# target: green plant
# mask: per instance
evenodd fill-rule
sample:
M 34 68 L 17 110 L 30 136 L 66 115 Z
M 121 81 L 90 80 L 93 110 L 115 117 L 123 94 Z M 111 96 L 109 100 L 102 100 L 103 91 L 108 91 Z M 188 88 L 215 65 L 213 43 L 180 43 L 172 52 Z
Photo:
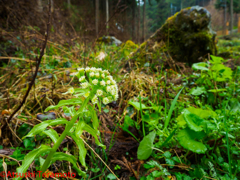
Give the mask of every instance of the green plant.
M 94 107 L 96 103 L 101 111 L 101 101 L 103 104 L 107 104 L 118 98 L 118 90 L 116 82 L 112 77 L 107 70 L 103 70 L 100 68 L 88 68 L 84 69 L 80 67 L 75 75 L 79 80 L 81 84 L 81 88 L 69 88 L 68 93 L 74 94 L 76 98 L 65 100 L 60 101 L 57 106 L 52 106 L 48 107 L 45 111 L 52 109 L 57 109 L 61 106 L 65 113 L 69 113 L 72 117 L 70 122 L 63 118 L 52 120 L 48 120 L 34 126 L 34 128 L 25 136 L 23 138 L 29 137 L 33 137 L 36 135 L 44 133 L 51 138 L 54 144 L 52 148 L 46 145 L 42 145 L 38 148 L 32 151 L 26 155 L 22 164 L 23 165 L 16 169 L 18 173 L 25 173 L 32 162 L 35 159 L 45 152 L 50 152 L 49 153 L 46 159 L 42 158 L 40 162 L 41 167 L 39 177 L 38 175 L 37 180 L 41 179 L 41 178 L 49 166 L 57 160 L 65 160 L 70 162 L 73 164 L 73 168 L 77 171 L 80 176 L 86 177 L 86 173 L 79 169 L 76 164 L 77 160 L 73 155 L 69 155 L 61 152 L 56 152 L 61 143 L 67 135 L 73 138 L 77 145 L 79 150 L 79 160 L 83 166 L 87 169 L 85 162 L 86 150 L 81 136 L 84 130 L 90 133 L 95 139 L 96 144 L 100 146 L 105 148 L 105 146 L 99 142 L 98 137 L 100 133 L 99 133 L 98 129 L 99 125 L 97 117 Z M 65 124 L 66 126 L 64 131 L 59 138 L 56 131 L 51 128 L 47 130 L 45 129 L 49 126 L 59 125 L 60 124 Z M 92 119 L 91 121 L 88 121 L 83 118 L 90 115 Z M 81 105 L 79 109 L 75 110 L 78 105 Z M 15 180 L 21 179 L 21 177 L 16 177 Z
M 189 107 L 191 108 L 184 109 L 184 110 L 181 115 L 177 118 L 179 128 L 184 128 L 178 132 L 177 137 L 178 140 L 181 145 L 188 150 L 190 150 L 196 153 L 202 154 L 206 152 L 208 148 L 203 144 L 205 143 L 200 142 L 204 137 L 214 130 L 216 130 L 216 126 L 212 123 L 206 118 L 216 118 L 217 114 L 214 112 L 210 110 L 206 110 L 194 108 L 195 107 Z
M 227 67 L 223 64 L 224 60 L 223 58 L 211 55 L 212 60 L 209 60 L 210 63 L 202 62 L 193 64 L 192 68 L 195 70 L 200 70 L 202 74 L 195 74 L 197 78 L 195 82 L 198 86 L 191 89 L 190 94 L 195 96 L 204 95 L 206 96 L 209 103 L 214 104 L 216 101 L 216 97 L 219 95 L 223 96 L 228 94 L 224 92 L 227 91 L 226 86 L 224 83 L 229 82 L 232 78 L 232 70 L 228 67 Z

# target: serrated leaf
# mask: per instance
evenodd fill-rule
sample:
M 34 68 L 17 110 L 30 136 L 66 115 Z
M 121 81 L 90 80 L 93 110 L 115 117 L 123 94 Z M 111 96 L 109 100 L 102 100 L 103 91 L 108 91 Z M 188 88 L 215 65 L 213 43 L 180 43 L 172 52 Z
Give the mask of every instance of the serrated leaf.
M 46 130 L 41 133 L 45 134 L 51 138 L 54 143 L 54 145 L 57 141 L 59 137 L 58 133 L 54 130 L 52 129 L 48 129 L 50 130 Z
M 139 147 L 138 148 L 137 155 L 138 159 L 143 160 L 145 160 L 149 158 L 152 152 L 154 146 L 153 145 L 154 140 L 156 135 L 156 133 L 157 132 L 153 131 L 151 132 L 143 138 L 143 139 L 140 143 Z
M 68 122 L 65 118 L 60 118 L 58 119 L 52 120 L 48 120 L 34 126 L 32 130 L 25 136 L 24 135 L 23 139 L 27 137 L 32 137 L 43 132 L 48 126 L 63 124 L 68 124 L 69 120 Z
M 166 158 L 170 158 L 171 157 L 171 153 L 168 151 L 167 151 L 162 155 L 166 157 Z
M 30 152 L 25 156 L 23 161 L 22 162 L 22 166 L 18 167 L 17 169 L 17 173 L 26 173 L 26 172 L 30 165 L 33 161 L 35 158 L 39 157 L 42 153 L 46 153 L 46 151 L 50 151 L 51 149 L 51 147 L 45 145 L 41 145 L 40 147 Z M 14 180 L 19 180 L 23 178 L 19 177 L 18 178 L 14 178 Z
M 152 176 L 155 178 L 160 177 L 162 174 L 162 172 L 156 170 L 152 172 Z
M 192 66 L 193 69 L 198 70 L 203 70 L 208 71 L 210 70 L 206 67 L 210 66 L 206 63 L 204 62 L 200 62 L 198 63 L 194 63 Z
M 175 165 L 175 162 L 174 161 L 170 159 L 166 159 L 166 164 L 173 165 Z M 170 166 L 170 168 L 173 168 L 175 166 Z
M 83 100 L 79 98 L 71 98 L 73 99 L 66 100 L 62 100 L 55 106 L 49 106 L 49 107 L 45 109 L 45 112 L 50 110 L 53 109 L 58 109 L 60 107 L 70 105 L 78 105 L 82 104 Z
M 192 151 L 199 154 L 203 154 L 207 151 L 207 147 L 202 143 L 195 140 L 196 139 L 200 139 L 204 137 L 205 135 L 205 133 L 201 131 L 202 132 L 196 132 L 188 128 L 185 128 L 178 133 L 177 138 L 179 142 L 184 148 Z
M 69 136 L 71 136 L 77 145 L 79 150 L 79 160 L 81 163 L 85 168 L 86 170 L 87 168 L 85 161 L 86 156 L 87 152 L 87 151 L 82 140 L 81 139 L 76 137 L 74 134 L 70 133 L 69 132 Z

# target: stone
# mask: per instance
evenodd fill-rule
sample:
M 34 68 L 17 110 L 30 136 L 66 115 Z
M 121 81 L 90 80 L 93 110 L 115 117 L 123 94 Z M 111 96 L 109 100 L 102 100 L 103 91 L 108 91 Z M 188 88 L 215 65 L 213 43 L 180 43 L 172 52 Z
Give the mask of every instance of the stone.
M 142 66 L 148 62 L 158 64 L 156 65 L 161 65 L 165 60 L 170 58 L 169 54 L 175 62 L 182 62 L 186 63 L 190 65 L 197 62 L 204 58 L 199 57 L 207 57 L 208 53 L 215 55 L 217 50 L 216 45 L 215 38 L 216 34 L 211 28 L 211 15 L 205 8 L 197 6 L 187 8 L 183 9 L 167 19 L 163 26 L 154 33 L 150 38 L 140 45 L 139 49 L 136 50 L 131 57 L 130 60 L 139 65 Z
M 98 37 L 97 42 L 102 43 L 104 43 L 110 45 L 116 44 L 114 45 L 118 46 L 122 44 L 122 42 L 113 36 L 104 36 L 99 38 Z

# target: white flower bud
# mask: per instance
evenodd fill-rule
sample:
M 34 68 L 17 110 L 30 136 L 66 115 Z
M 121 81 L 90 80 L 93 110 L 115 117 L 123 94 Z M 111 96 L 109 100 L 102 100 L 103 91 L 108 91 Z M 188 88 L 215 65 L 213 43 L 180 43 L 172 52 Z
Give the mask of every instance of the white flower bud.
M 81 76 L 79 79 L 80 83 L 81 82 L 85 80 L 85 76 Z
M 91 82 L 95 85 L 99 84 L 98 83 L 98 80 L 96 79 L 95 79 Z
M 88 84 L 89 83 L 85 82 L 81 84 L 82 88 L 85 89 L 88 87 Z
M 102 80 L 100 83 L 100 85 L 105 86 L 106 82 L 105 84 L 105 81 Z
M 109 103 L 109 100 L 106 96 L 104 99 L 103 97 L 103 102 L 105 105 Z
M 97 91 L 97 96 L 101 96 L 103 93 L 103 91 L 99 89 Z
M 94 72 L 91 72 L 90 75 L 90 77 L 93 77 L 94 76 Z

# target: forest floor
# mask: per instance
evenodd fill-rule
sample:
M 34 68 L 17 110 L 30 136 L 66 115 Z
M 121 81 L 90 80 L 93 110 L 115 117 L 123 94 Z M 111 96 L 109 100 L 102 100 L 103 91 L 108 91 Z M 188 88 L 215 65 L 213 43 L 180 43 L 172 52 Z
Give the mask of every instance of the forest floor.
M 218 37 L 218 54 L 223 57 L 213 56 L 204 59 L 202 63 L 197 63 L 190 67 L 185 66 L 187 73 L 169 68 L 153 68 L 156 66 L 147 64 L 142 68 L 136 68 L 129 71 L 124 68 L 127 58 L 138 46 L 128 46 L 124 43 L 120 46 L 100 44 L 81 44 L 76 42 L 72 45 L 60 44 L 48 41 L 35 82 L 23 106 L 9 122 L 7 120 L 12 112 L 18 107 L 24 96 L 35 71 L 35 58 L 39 56 L 38 40 L 5 34 L 5 44 L 1 47 L 9 56 L 0 55 L 3 60 L 0 69 L 0 108 L 1 112 L 0 123 L 0 135 L 1 139 L 0 152 L 0 176 L 6 179 L 11 172 L 36 172 L 40 170 L 47 156 L 49 149 L 38 155 L 31 156 L 30 152 L 48 146 L 53 146 L 65 129 L 65 125 L 57 122 L 64 119 L 70 121 L 84 103 L 88 96 L 86 91 L 79 87 L 83 87 L 78 72 L 78 68 L 91 67 L 101 68 L 110 72 L 118 87 L 118 99 L 108 104 L 101 97 L 96 106 L 92 101 L 85 107 L 71 132 L 76 132 L 77 140 L 69 134 L 59 146 L 58 151 L 73 156 L 74 162 L 60 157 L 48 168 L 47 172 L 53 173 L 76 172 L 76 177 L 67 177 L 67 179 L 148 179 L 175 179 L 179 180 L 208 179 L 232 180 L 240 177 L 240 56 L 240 35 Z M 86 79 L 93 84 L 91 77 L 98 77 L 97 73 L 90 75 L 86 70 Z M 66 179 L 66 177 L 60 178 L 48 176 L 44 179 Z M 29 166 L 24 168 L 19 168 L 24 162 Z M 38 123 L 44 123 L 49 126 L 39 127 Z M 78 129 L 81 123 L 85 124 L 82 129 Z M 49 120 L 54 120 L 55 124 L 51 124 Z M 98 70 L 102 79 L 102 71 Z M 11 175 L 7 179 L 12 179 Z M 81 177 L 84 173 L 85 178 Z

